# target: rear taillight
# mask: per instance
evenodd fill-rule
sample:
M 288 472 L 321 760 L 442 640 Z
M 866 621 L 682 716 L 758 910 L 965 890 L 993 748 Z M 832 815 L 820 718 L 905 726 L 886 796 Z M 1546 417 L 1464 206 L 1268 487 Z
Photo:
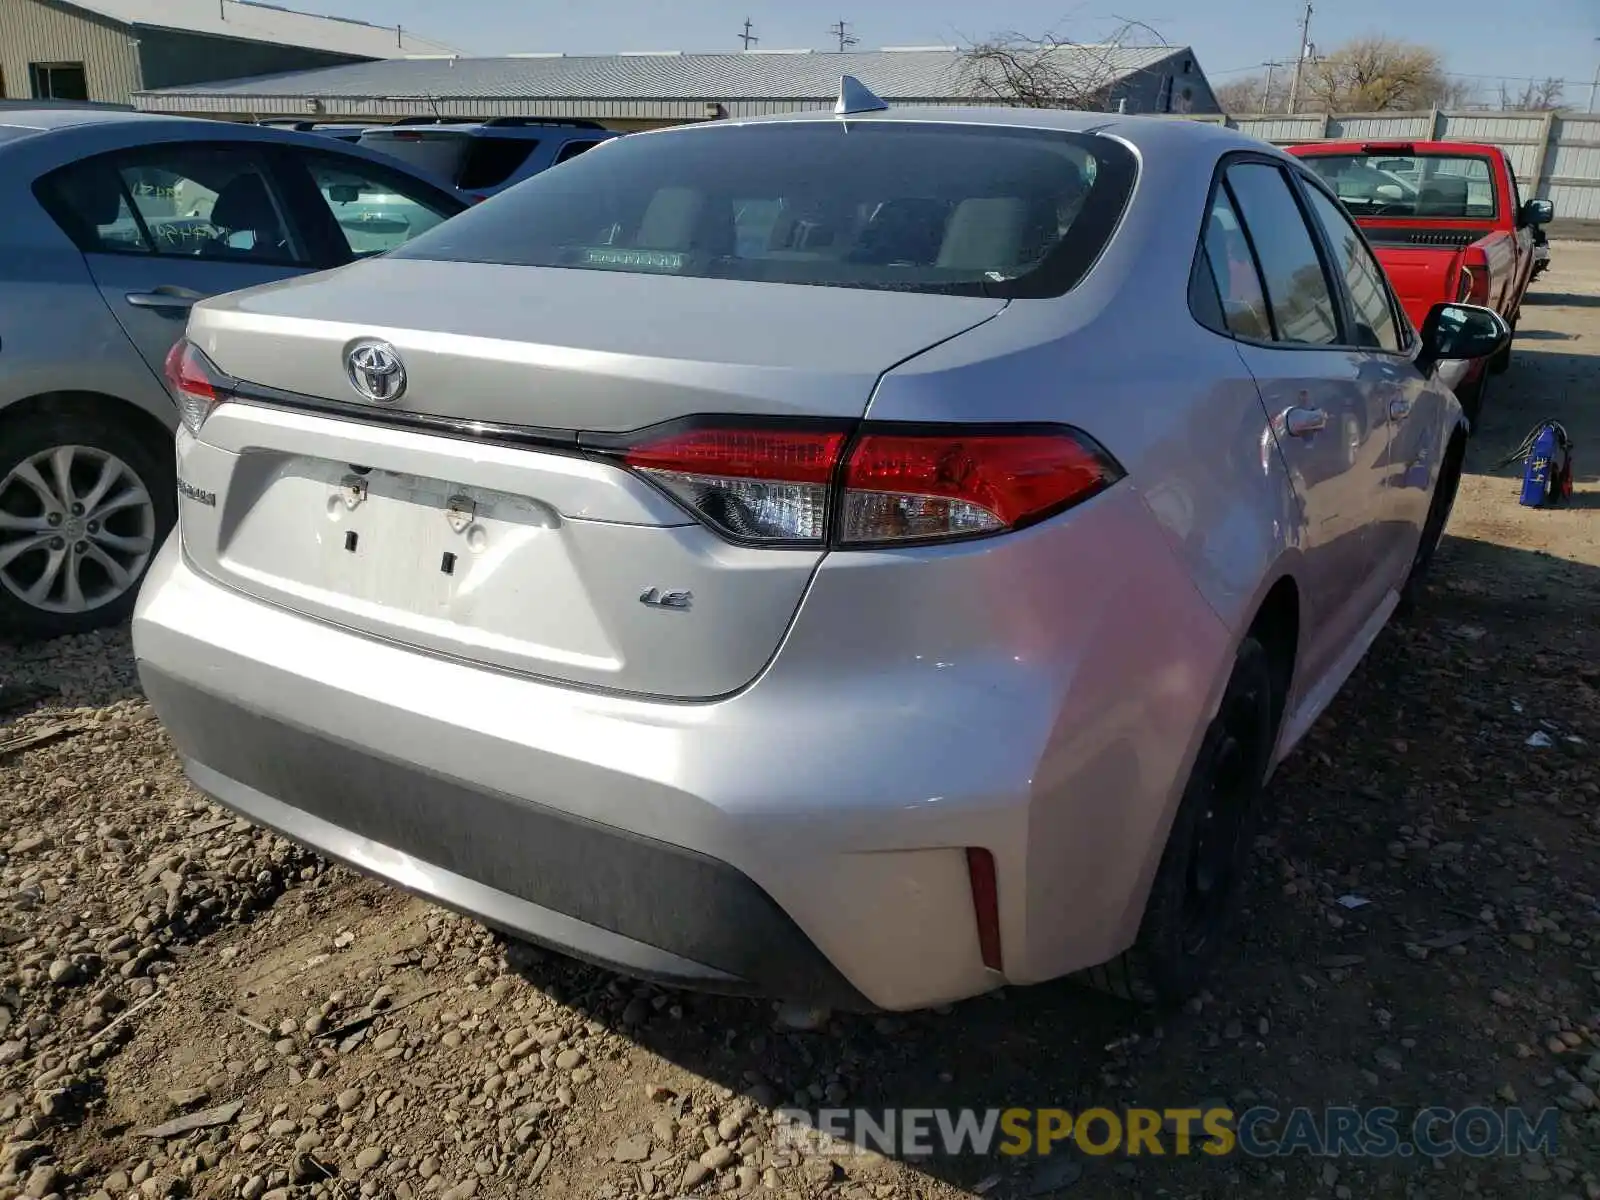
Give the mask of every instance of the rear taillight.
M 647 477 L 717 532 L 744 543 L 766 545 L 831 545 L 858 548 L 944 541 L 1001 533 L 1034 524 L 1092 496 L 1120 478 L 1123 472 L 1104 450 L 1081 432 L 1062 427 L 899 429 L 890 425 L 866 426 L 853 440 L 844 428 L 729 426 L 703 427 L 647 439 L 623 451 L 625 464 Z
M 1469 247 L 1463 257 L 1456 301 L 1481 305 L 1488 302 L 1488 265 L 1486 253 L 1480 248 Z
M 1115 480 L 1117 474 L 1106 454 L 1078 435 L 1061 429 L 1044 432 L 959 434 L 947 435 L 866 433 L 855 443 L 845 468 L 840 544 L 859 545 L 940 539 L 1001 532 L 1034 523 L 1092 495 Z
M 813 431 L 706 428 L 674 434 L 630 448 L 624 456 L 627 464 L 655 482 L 702 520 L 737 540 L 767 543 L 817 543 L 826 537 L 830 485 L 846 435 L 842 430 Z
M 165 377 L 176 401 L 182 423 L 191 434 L 197 435 L 213 410 L 229 396 L 226 378 L 194 344 L 185 339 L 181 339 L 173 345 L 165 361 Z

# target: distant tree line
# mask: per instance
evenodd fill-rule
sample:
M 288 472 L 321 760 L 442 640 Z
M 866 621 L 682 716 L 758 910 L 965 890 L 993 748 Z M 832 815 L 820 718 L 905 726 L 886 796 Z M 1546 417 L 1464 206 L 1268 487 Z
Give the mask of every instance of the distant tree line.
M 1351 41 L 1324 55 L 1310 56 L 1302 65 L 1296 112 L 1374 112 L 1458 108 L 1493 108 L 1516 111 L 1543 111 L 1559 108 L 1564 100 L 1564 82 L 1555 78 L 1526 82 L 1516 90 L 1503 83 L 1489 95 L 1473 81 L 1448 75 L 1440 54 L 1430 47 L 1381 36 L 1368 36 Z M 1283 113 L 1288 111 L 1295 67 L 1288 62 L 1214 88 L 1220 106 L 1228 113 Z

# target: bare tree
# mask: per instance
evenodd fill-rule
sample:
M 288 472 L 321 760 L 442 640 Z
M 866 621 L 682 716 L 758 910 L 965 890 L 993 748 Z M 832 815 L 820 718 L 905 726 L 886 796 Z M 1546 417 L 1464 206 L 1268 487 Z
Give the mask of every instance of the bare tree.
M 1243 115 L 1286 112 L 1292 69 L 1287 67 L 1279 67 L 1272 70 L 1232 81 L 1215 89 L 1215 96 L 1222 111 L 1231 115 Z
M 1542 81 L 1528 81 L 1519 93 L 1510 92 L 1503 81 L 1499 88 L 1500 108 L 1506 110 L 1537 111 L 1550 111 L 1560 108 L 1564 97 L 1564 82 L 1559 78 L 1548 77 Z
M 1433 98 L 1432 105 L 1442 109 L 1484 108 L 1478 84 L 1470 79 L 1445 77 L 1441 79 L 1438 94 Z
M 1357 39 L 1307 64 L 1303 86 L 1310 107 L 1330 112 L 1369 112 L 1417 110 L 1434 106 L 1452 87 L 1442 68 L 1442 58 L 1433 48 L 1376 35 Z
M 965 90 L 970 97 L 1021 107 L 1103 110 L 1109 106 L 1112 87 L 1129 74 L 1125 51 L 1133 45 L 1168 45 L 1165 39 L 1151 27 L 1139 21 L 1123 20 L 1108 40 L 1093 43 L 1077 41 L 1055 31 L 1035 37 L 1016 32 L 997 34 L 968 48 L 963 64 Z

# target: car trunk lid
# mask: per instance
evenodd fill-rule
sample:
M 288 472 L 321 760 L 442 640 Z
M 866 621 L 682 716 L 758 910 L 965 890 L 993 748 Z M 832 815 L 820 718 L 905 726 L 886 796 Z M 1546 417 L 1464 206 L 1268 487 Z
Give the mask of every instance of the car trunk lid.
M 376 260 L 337 272 L 219 298 L 196 307 L 189 337 L 220 370 L 239 382 L 245 402 L 221 404 L 182 458 L 184 546 L 197 567 L 252 595 L 324 620 L 435 652 L 566 683 L 686 700 L 726 695 L 752 680 L 779 646 L 822 551 L 732 546 L 619 461 L 584 453 L 580 433 L 615 434 L 701 414 L 859 419 L 879 376 L 891 366 L 996 315 L 1004 301 L 903 293 L 464 264 Z M 347 351 L 362 339 L 383 339 L 405 363 L 406 389 L 389 404 L 364 399 L 351 383 Z

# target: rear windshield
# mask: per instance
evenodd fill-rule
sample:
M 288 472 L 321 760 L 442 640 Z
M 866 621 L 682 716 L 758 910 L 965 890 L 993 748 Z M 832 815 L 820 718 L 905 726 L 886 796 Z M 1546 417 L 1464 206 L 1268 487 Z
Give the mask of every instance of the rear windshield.
M 454 185 L 466 156 L 470 137 L 457 133 L 436 133 L 427 135 L 414 131 L 381 131 L 364 133 L 357 144 L 390 156 Z
M 1108 242 L 1130 193 L 1137 168 L 1133 155 L 1121 142 L 1093 135 L 979 126 L 876 121 L 800 122 L 716 127 L 622 138 L 524 183 L 397 249 L 398 257 L 675 275 L 691 277 L 1012 297 L 1061 294 L 1079 280 Z
M 1376 153 L 1359 155 L 1314 155 L 1302 160 L 1332 187 L 1342 203 L 1356 216 L 1433 217 L 1451 219 L 1493 219 L 1497 214 L 1494 180 L 1489 161 L 1484 157 Z
M 529 158 L 539 143 L 536 139 L 503 137 L 490 135 L 479 136 L 458 132 L 404 130 L 386 131 L 364 133 L 359 144 L 390 156 L 466 190 L 482 190 L 497 187 L 511 177 Z

